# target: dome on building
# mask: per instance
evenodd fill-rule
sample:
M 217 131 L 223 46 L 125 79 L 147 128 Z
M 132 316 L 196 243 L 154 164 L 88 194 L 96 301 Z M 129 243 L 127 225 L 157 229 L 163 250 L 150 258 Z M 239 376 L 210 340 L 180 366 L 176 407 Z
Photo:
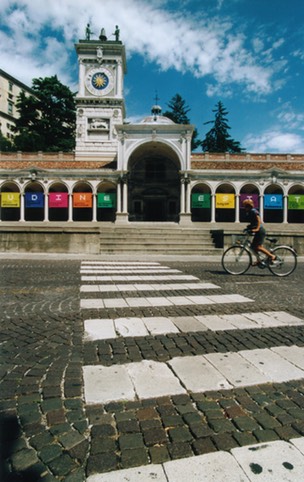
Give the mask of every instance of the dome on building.
M 139 122 L 142 124 L 175 124 L 172 120 L 165 116 L 161 115 L 162 109 L 159 105 L 153 105 L 151 111 L 151 115 L 146 117 Z

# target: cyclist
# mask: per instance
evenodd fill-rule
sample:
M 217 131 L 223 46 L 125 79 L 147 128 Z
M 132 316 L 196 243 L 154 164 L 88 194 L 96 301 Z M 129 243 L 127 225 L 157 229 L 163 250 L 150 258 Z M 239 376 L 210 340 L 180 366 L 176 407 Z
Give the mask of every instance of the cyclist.
M 262 226 L 261 221 L 260 215 L 257 209 L 254 208 L 254 202 L 250 199 L 246 199 L 243 201 L 243 205 L 246 211 L 246 216 L 248 219 L 250 224 L 247 226 L 246 231 L 255 234 L 251 244 L 251 248 L 256 256 L 258 260 L 252 264 L 255 266 L 261 262 L 258 257 L 258 252 L 261 252 L 268 256 L 271 265 L 275 265 L 276 257 L 263 246 L 263 244 L 266 234 L 265 228 Z

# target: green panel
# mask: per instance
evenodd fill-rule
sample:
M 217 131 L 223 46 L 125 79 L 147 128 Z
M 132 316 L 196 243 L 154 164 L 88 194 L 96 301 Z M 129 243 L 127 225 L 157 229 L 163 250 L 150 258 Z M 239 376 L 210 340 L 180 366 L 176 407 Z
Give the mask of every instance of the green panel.
M 115 208 L 116 206 L 116 193 L 98 193 L 97 198 L 97 207 L 100 208 Z
M 211 197 L 209 193 L 193 193 L 192 196 L 192 203 L 191 201 L 192 208 L 210 208 L 211 204 Z

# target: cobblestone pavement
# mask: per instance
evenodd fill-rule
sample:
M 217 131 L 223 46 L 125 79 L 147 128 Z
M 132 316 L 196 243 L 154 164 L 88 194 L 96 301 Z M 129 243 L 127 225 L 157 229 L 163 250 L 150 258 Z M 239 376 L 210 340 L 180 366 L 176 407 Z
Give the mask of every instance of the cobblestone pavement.
M 101 405 L 84 405 L 82 366 L 98 364 L 108 366 L 144 360 L 167 361 L 177 356 L 190 356 L 293 345 L 304 346 L 304 325 L 225 331 L 205 331 L 193 333 L 178 333 L 89 341 L 84 342 L 84 318 L 96 318 L 96 310 L 80 311 L 80 298 L 93 298 L 96 294 L 80 292 L 81 280 L 80 272 L 81 260 L 59 258 L 35 257 L 24 255 L 23 259 L 0 259 L 1 326 L 0 331 L 0 418 L 2 459 L 0 481 L 83 481 L 92 474 L 181 458 L 262 442 L 293 439 L 304 435 L 304 387 L 303 380 L 264 384 L 227 390 L 192 393 L 126 402 L 112 402 Z M 284 311 L 303 319 L 303 294 L 304 264 L 300 263 L 295 273 L 288 278 L 281 279 L 257 268 L 240 277 L 232 277 L 224 273 L 218 261 L 207 262 L 162 260 L 161 264 L 220 286 L 222 294 L 237 294 L 253 299 L 255 303 L 137 307 L 119 308 L 105 308 L 98 310 L 98 318 L 135 317 L 168 317 L 228 314 L 240 314 L 244 312 Z M 122 293 L 103 293 L 103 298 L 120 298 Z M 185 290 L 174 291 L 174 296 L 185 296 Z M 145 292 L 143 296 L 156 296 L 154 292 Z M 142 297 L 142 293 L 132 293 L 131 297 Z M 196 289 L 186 294 L 201 294 Z M 163 296 L 172 296 L 172 291 L 168 290 Z M 215 289 L 210 294 L 220 294 Z

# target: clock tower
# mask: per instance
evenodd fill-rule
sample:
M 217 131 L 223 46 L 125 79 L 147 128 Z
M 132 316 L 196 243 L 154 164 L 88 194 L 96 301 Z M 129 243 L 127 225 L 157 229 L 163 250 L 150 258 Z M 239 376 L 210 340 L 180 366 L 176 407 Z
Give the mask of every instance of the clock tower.
M 80 40 L 75 46 L 78 57 L 79 67 L 79 89 L 76 99 L 77 114 L 76 131 L 76 147 L 75 154 L 76 160 L 94 160 L 99 161 L 104 160 L 108 162 L 115 159 L 117 155 L 118 143 L 115 129 L 115 125 L 122 125 L 125 117 L 125 106 L 123 92 L 123 83 L 126 66 L 125 47 L 119 39 L 119 31 L 117 26 L 115 33 L 115 40 L 108 40 L 103 28 L 98 40 L 90 40 L 91 33 L 88 24 L 85 40 Z

